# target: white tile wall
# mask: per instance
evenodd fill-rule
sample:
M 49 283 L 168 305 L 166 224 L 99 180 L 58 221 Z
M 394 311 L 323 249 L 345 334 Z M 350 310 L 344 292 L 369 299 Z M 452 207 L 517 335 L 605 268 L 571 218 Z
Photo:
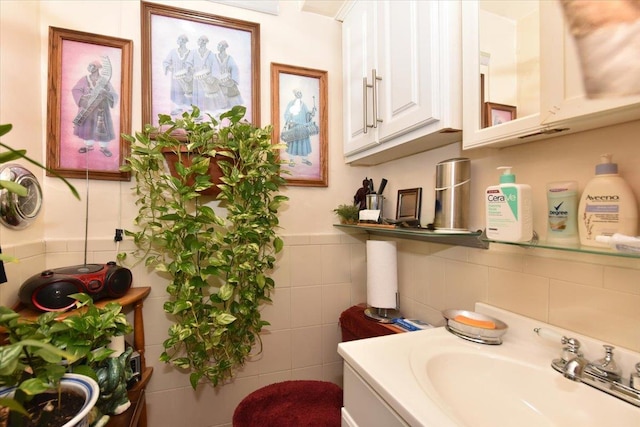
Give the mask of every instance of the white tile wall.
M 230 426 L 233 411 L 242 398 L 251 392 L 270 383 L 293 379 L 314 379 L 342 383 L 342 363 L 336 349 L 342 337 L 338 321 L 341 312 L 352 305 L 366 301 L 366 234 L 335 234 L 306 236 L 285 236 L 285 245 L 272 276 L 277 283 L 270 302 L 262 310 L 263 318 L 271 323 L 261 334 L 263 347 L 242 368 L 233 382 L 217 390 L 203 383 L 194 393 L 189 384 L 188 375 L 158 361 L 171 319 L 163 311 L 165 279 L 139 265 L 132 267 L 135 286 L 152 286 L 152 292 L 143 304 L 147 363 L 155 369 L 147 391 L 149 426 L 160 427 L 182 425 L 209 427 Z M 448 308 L 472 309 L 476 301 L 484 302 L 637 351 L 640 346 L 640 261 L 627 259 L 493 245 L 491 249 L 486 250 L 404 240 L 398 240 L 399 291 L 401 296 L 401 311 L 405 316 L 422 318 L 435 324 L 441 324 L 441 311 Z M 0 299 L 5 306 L 15 300 L 20 282 L 43 269 L 82 263 L 82 245 L 76 241 L 55 241 L 2 248 L 4 253 L 21 255 L 21 263 L 5 265 L 10 281 L 0 286 Z M 103 262 L 114 259 L 113 241 L 91 241 L 88 262 Z M 124 241 L 120 250 L 129 251 L 134 247 Z

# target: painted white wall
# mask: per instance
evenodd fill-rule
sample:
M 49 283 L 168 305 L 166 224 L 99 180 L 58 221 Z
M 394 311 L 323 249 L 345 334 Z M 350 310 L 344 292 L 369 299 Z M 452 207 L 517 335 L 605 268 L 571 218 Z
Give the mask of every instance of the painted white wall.
M 271 113 L 270 62 L 276 62 L 328 71 L 328 98 L 329 188 L 289 187 L 284 192 L 292 201 L 282 211 L 281 224 L 288 234 L 297 234 L 308 231 L 310 223 L 316 231 L 330 232 L 335 218 L 332 209 L 340 202 L 350 202 L 366 172 L 344 166 L 342 159 L 341 134 L 342 124 L 341 111 L 342 99 L 340 38 L 341 34 L 340 23 L 324 16 L 298 11 L 298 2 L 281 2 L 279 17 L 206 1 L 181 1 L 172 5 L 206 13 L 260 23 L 260 68 L 261 120 L 263 125 L 270 123 Z M 2 2 L 3 37 L 2 62 L 2 109 L 0 121 L 13 123 L 15 129 L 5 141 L 19 147 L 25 147 L 42 160 L 46 151 L 47 70 L 48 26 L 101 34 L 133 40 L 134 52 L 132 100 L 132 132 L 141 129 L 141 64 L 140 5 L 135 1 L 94 1 L 85 2 L 53 1 Z M 46 202 L 37 225 L 15 237 L 21 239 L 30 234 L 50 239 L 83 237 L 85 232 L 85 199 L 89 200 L 89 221 L 88 234 L 90 238 L 113 237 L 114 229 L 130 227 L 135 213 L 130 182 L 72 180 L 83 197 L 83 202 L 76 201 L 59 181 L 44 177 L 43 182 Z

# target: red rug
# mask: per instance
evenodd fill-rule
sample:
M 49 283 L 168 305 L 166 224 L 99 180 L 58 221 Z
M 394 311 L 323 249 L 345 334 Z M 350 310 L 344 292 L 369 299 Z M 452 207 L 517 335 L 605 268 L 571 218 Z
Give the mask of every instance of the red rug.
M 233 427 L 341 427 L 341 409 L 343 401 L 343 393 L 340 387 L 330 382 L 305 380 L 289 381 L 272 384 L 255 391 L 243 399 L 235 410 L 233 417 Z

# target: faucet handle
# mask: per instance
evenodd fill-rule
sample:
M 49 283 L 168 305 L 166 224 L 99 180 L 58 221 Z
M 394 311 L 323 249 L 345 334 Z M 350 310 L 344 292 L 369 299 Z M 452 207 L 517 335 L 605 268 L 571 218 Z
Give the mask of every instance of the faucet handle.
M 622 371 L 614 359 L 613 353 L 614 347 L 610 345 L 603 345 L 605 352 L 605 356 L 591 364 L 591 368 L 595 371 L 596 374 L 604 379 L 612 381 L 620 381 Z
M 534 328 L 534 332 L 542 338 L 558 342 L 558 341 L 564 346 L 562 351 L 566 351 L 574 355 L 580 355 L 579 349 L 581 344 L 577 339 L 573 338 L 569 338 L 552 329 L 537 327 L 539 328 Z
M 556 331 L 548 328 L 536 327 L 538 328 L 534 328 L 534 332 L 540 336 L 542 338 L 547 339 L 552 341 L 561 342 L 563 338 L 565 338 L 563 335 Z
M 561 342 L 564 345 L 563 350 L 563 360 L 567 361 L 575 357 L 582 357 L 583 355 L 580 349 L 581 345 L 580 341 L 574 338 L 568 338 L 563 336 Z
M 636 372 L 630 374 L 630 387 L 633 389 L 640 391 L 640 362 L 635 364 L 635 366 Z

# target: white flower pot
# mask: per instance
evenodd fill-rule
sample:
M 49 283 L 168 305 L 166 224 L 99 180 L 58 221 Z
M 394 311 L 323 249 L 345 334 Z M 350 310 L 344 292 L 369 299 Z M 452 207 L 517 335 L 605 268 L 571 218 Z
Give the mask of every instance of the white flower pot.
M 62 378 L 61 383 L 64 390 L 71 390 L 85 397 L 84 403 L 81 409 L 75 417 L 60 427 L 89 427 L 89 422 L 88 417 L 89 413 L 96 403 L 99 396 L 99 386 L 94 380 L 89 377 L 82 375 L 68 373 Z M 12 397 L 16 387 L 8 387 L 0 390 L 0 397 Z

